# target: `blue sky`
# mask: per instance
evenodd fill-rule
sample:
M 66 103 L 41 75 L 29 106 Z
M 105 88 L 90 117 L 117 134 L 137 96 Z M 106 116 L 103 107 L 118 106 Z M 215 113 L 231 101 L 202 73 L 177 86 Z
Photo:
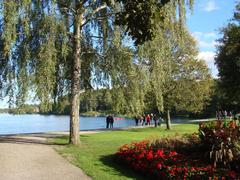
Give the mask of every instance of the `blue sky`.
M 187 25 L 192 35 L 194 36 L 198 43 L 199 53 L 199 58 L 204 59 L 207 63 L 214 77 L 217 77 L 218 71 L 214 64 L 214 58 L 216 51 L 217 39 L 223 36 L 221 35 L 219 29 L 226 26 L 229 21 L 233 16 L 233 14 L 237 0 L 195 0 L 194 8 L 192 14 L 190 13 L 187 14 Z
M 199 53 L 199 58 L 204 59 L 207 63 L 214 77 L 217 77 L 218 71 L 214 64 L 214 58 L 216 49 L 215 46 L 217 44 L 216 40 L 223 36 L 219 32 L 219 28 L 226 26 L 230 19 L 232 18 L 235 7 L 237 0 L 195 0 L 194 8 L 193 10 L 193 14 L 187 12 L 187 25 L 192 35 L 194 36 L 198 43 Z M 0 98 L 0 108 L 7 107 L 7 99 L 1 100 Z

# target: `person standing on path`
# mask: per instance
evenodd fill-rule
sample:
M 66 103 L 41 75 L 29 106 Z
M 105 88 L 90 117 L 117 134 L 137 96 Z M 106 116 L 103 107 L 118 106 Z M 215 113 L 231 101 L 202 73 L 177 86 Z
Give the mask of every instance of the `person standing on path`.
M 142 126 L 146 125 L 145 124 L 145 114 L 143 114 L 142 119 Z
M 151 118 L 149 114 L 146 116 L 147 125 L 150 126 L 150 124 Z
M 109 114 L 106 118 L 106 128 L 109 128 L 110 120 L 110 116 Z
M 227 111 L 225 109 L 223 113 L 224 114 L 224 118 L 226 121 L 227 115 Z
M 219 110 L 218 112 L 219 120 L 222 120 L 222 110 Z
M 139 121 L 139 117 L 137 116 L 134 117 L 135 123 L 135 125 L 138 126 Z
M 218 109 L 216 112 L 216 119 L 219 120 L 220 120 L 220 114 Z
M 158 123 L 158 119 L 156 114 L 153 115 L 154 126 L 157 127 Z
M 229 118 L 231 121 L 233 116 L 232 111 L 229 111 Z
M 110 128 L 113 128 L 114 120 L 114 119 L 113 115 L 110 115 L 110 121 L 109 119 L 110 124 Z

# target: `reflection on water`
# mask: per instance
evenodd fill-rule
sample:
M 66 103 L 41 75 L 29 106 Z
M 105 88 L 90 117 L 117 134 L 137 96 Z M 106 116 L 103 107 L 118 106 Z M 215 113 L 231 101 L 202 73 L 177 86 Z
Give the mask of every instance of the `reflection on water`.
M 68 131 L 69 129 L 69 116 L 44 115 L 35 114 L 33 115 L 16 115 L 4 114 L 0 114 L 0 134 L 8 134 L 29 133 L 41 132 L 62 131 Z M 80 128 L 81 130 L 85 130 L 96 129 L 105 128 L 105 117 L 80 117 Z M 114 127 L 120 127 L 133 126 L 135 121 L 127 119 L 123 119 L 117 118 L 114 123 Z

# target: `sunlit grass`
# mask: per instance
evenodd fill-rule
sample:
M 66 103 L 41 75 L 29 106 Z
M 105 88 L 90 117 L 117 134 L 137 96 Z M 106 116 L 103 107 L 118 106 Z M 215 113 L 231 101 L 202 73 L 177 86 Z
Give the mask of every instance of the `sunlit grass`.
M 65 157 L 69 159 L 72 163 L 79 167 L 83 169 L 84 172 L 94 179 L 101 180 L 124 179 L 143 179 L 137 174 L 136 174 L 129 169 L 121 166 L 116 163 L 112 160 L 113 155 L 118 149 L 121 145 L 135 141 L 139 141 L 145 139 L 150 139 L 158 137 L 174 136 L 176 134 L 181 134 L 197 132 L 198 125 L 188 124 L 178 125 L 174 126 L 172 130 L 166 130 L 162 127 L 163 128 L 142 128 L 119 131 L 104 132 L 95 134 L 83 135 L 80 136 L 81 141 L 81 145 L 77 146 L 70 145 L 66 145 L 68 141 L 68 137 L 57 138 L 53 141 L 58 144 L 62 144 L 63 145 L 56 150 Z

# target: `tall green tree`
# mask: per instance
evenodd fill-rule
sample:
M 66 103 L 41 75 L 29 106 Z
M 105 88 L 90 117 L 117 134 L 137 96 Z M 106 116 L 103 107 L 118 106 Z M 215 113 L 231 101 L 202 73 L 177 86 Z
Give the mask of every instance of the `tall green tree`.
M 113 29 L 115 16 L 117 11 L 117 19 L 123 19 L 116 22 L 120 25 L 125 25 L 125 31 L 134 38 L 136 44 L 141 44 L 145 41 L 153 39 L 155 29 L 154 22 L 163 22 L 165 16 L 160 9 L 169 2 L 179 6 L 180 20 L 184 15 L 184 8 L 188 2 L 192 2 L 192 0 L 161 0 L 142 1 L 110 0 L 48 0 L 44 1 L 36 0 L 26 0 L 16 1 L 0 0 L 1 16 L 1 50 L 4 57 L 1 60 L 1 69 L 4 68 L 4 72 L 0 74 L 1 84 L 6 84 L 6 94 L 9 95 L 11 102 L 16 98 L 17 104 L 21 104 L 27 99 L 29 91 L 35 92 L 36 96 L 41 103 L 41 110 L 45 111 L 52 108 L 53 101 L 64 95 L 71 94 L 70 131 L 70 137 L 69 142 L 73 144 L 79 144 L 79 98 L 81 90 L 91 88 L 94 79 L 102 84 L 106 79 L 105 73 L 99 73 L 103 76 L 91 76 L 98 71 L 106 72 L 106 59 L 107 48 L 111 40 L 111 32 Z M 145 22 L 146 28 L 132 22 Z
M 240 50 L 240 41 L 239 43 L 240 35 L 240 3 L 237 3 L 236 9 L 234 13 L 234 17 L 230 23 L 226 27 L 222 29 L 223 37 L 219 40 L 219 44 L 217 48 L 217 54 L 215 60 L 219 73 L 219 81 L 218 83 L 221 94 L 221 98 L 224 103 L 222 108 L 236 109 L 240 109 L 240 93 L 239 95 L 240 87 Z
M 170 65 L 170 71 L 166 79 L 166 83 L 164 85 L 164 105 L 167 112 L 167 128 L 170 129 L 170 111 L 174 109 L 178 111 L 186 111 L 195 113 L 200 111 L 204 109 L 210 99 L 212 93 L 211 89 L 212 85 L 212 80 L 209 69 L 204 61 L 197 58 L 198 52 L 195 40 L 193 38 L 187 30 L 184 30 L 180 40 L 177 44 L 175 42 L 172 47 L 172 61 Z
M 52 99 L 57 97 L 60 89 L 64 93 L 71 93 L 70 131 L 70 143 L 75 144 L 79 144 L 79 99 L 80 89 L 87 86 L 90 80 L 90 76 L 93 58 L 98 59 L 93 54 L 102 53 L 94 47 L 93 36 L 97 30 L 100 37 L 103 33 L 99 27 L 99 19 L 106 19 L 111 11 L 106 1 L 97 0 L 87 1 L 80 1 L 76 0 L 70 1 L 64 1 L 60 0 L 56 1 L 35 1 L 23 0 L 18 3 L 17 1 L 1 1 L 0 5 L 2 9 L 1 20 L 3 24 L 1 39 L 4 43 L 3 49 L 5 57 L 8 61 L 6 66 L 8 70 L 7 75 L 8 95 L 13 96 L 9 93 L 17 92 L 17 98 L 19 104 L 26 100 L 29 84 L 33 89 L 41 103 L 41 110 L 44 111 L 51 109 Z M 84 78 L 80 78 L 83 71 L 85 74 Z M 17 88 L 12 84 L 18 84 Z M 103 10 L 106 10 L 104 16 L 103 15 Z
M 196 42 L 186 29 L 182 30 L 180 35 L 177 33 L 175 28 L 171 29 L 171 26 L 179 26 L 178 22 L 176 21 L 166 25 L 168 28 L 167 32 L 160 29 L 158 34 L 153 41 L 145 43 L 141 50 L 140 56 L 143 60 L 148 68 L 149 80 L 149 91 L 147 98 L 152 101 L 152 99 L 148 97 L 153 96 L 155 100 L 151 107 L 154 109 L 158 109 L 159 112 L 165 112 L 167 115 L 166 123 L 167 129 L 171 128 L 170 114 L 171 110 L 194 112 L 199 112 L 206 106 L 210 98 L 212 82 L 210 72 L 205 62 L 197 59 L 198 51 L 196 47 Z M 161 45 L 161 49 L 157 48 Z

